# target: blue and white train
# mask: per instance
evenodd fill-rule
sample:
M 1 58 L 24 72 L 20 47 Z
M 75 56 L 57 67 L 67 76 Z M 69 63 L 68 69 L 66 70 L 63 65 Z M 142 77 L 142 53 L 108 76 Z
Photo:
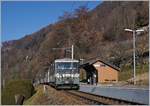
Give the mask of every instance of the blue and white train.
M 74 59 L 66 58 L 62 58 L 64 59 L 56 59 L 50 66 L 48 70 L 48 73 L 46 75 L 43 83 L 45 83 L 53 85 L 55 88 L 60 89 L 67 89 L 65 88 L 74 89 L 79 89 L 79 61 Z

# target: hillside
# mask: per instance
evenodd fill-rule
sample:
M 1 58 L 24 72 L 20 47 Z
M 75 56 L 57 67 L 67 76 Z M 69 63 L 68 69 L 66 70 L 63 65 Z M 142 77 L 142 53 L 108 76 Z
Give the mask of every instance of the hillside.
M 58 47 L 67 47 L 74 43 L 75 49 L 75 58 L 78 59 L 82 58 L 87 59 L 94 58 L 92 57 L 97 57 L 101 59 L 111 63 L 121 68 L 128 64 L 128 65 L 132 65 L 131 59 L 132 61 L 132 34 L 124 31 L 124 28 L 141 28 L 149 25 L 148 20 L 149 22 L 148 5 L 148 1 L 139 1 L 135 2 L 131 1 L 117 2 L 113 2 L 105 1 L 95 8 L 94 10 L 90 11 L 85 7 L 81 7 L 75 10 L 74 13 L 65 13 L 59 20 L 56 24 L 51 25 L 51 24 L 45 27 L 34 33 L 17 40 L 5 42 L 2 43 L 2 61 L 2 79 L 8 80 L 21 78 L 22 79 L 30 79 L 34 80 L 35 77 L 40 75 L 40 73 L 43 74 L 47 69 L 49 65 L 54 59 L 59 58 L 66 56 L 69 56 L 69 54 L 65 55 L 64 51 L 55 51 L 51 48 Z M 143 33 L 138 34 L 142 36 L 137 37 L 137 45 L 136 43 L 137 50 L 138 64 L 143 64 L 148 63 L 147 56 L 148 58 L 148 54 L 146 54 L 148 51 L 148 30 Z

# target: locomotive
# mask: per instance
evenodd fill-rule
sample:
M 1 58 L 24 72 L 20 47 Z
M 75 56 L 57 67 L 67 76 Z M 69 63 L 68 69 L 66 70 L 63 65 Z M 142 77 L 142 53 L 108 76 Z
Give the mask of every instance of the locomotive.
M 60 89 L 68 89 L 66 88 L 73 89 L 79 89 L 79 61 L 74 59 L 68 58 L 64 58 L 62 59 L 56 59 L 50 66 L 48 72 L 49 72 L 48 77 L 49 77 L 48 79 L 48 83 L 54 86 L 55 88 Z

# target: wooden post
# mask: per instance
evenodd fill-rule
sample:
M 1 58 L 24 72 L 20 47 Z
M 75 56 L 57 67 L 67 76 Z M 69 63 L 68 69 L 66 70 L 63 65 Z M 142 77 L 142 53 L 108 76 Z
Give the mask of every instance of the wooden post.
M 48 96 L 47 91 L 48 93 L 47 89 L 47 86 L 45 84 L 43 87 L 43 93 L 47 96 Z
M 44 94 L 46 91 L 46 89 L 44 84 L 43 88 L 44 86 Z

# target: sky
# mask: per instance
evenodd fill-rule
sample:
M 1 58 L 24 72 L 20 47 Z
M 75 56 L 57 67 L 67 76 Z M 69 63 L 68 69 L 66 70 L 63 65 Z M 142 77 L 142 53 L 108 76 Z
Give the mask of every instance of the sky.
M 63 15 L 63 14 L 65 11 L 70 12 L 74 12 L 72 11 L 80 6 L 85 6 L 85 5 L 91 10 L 101 3 L 101 1 L 60 1 L 19 1 L 4 1 L 2 2 L 1 3 L 1 22 L 2 26 L 1 31 L 1 38 L 2 42 L 5 41 L 11 40 L 15 40 L 20 38 L 26 35 L 31 34 L 50 24 L 53 24 L 58 21 L 58 17 Z

